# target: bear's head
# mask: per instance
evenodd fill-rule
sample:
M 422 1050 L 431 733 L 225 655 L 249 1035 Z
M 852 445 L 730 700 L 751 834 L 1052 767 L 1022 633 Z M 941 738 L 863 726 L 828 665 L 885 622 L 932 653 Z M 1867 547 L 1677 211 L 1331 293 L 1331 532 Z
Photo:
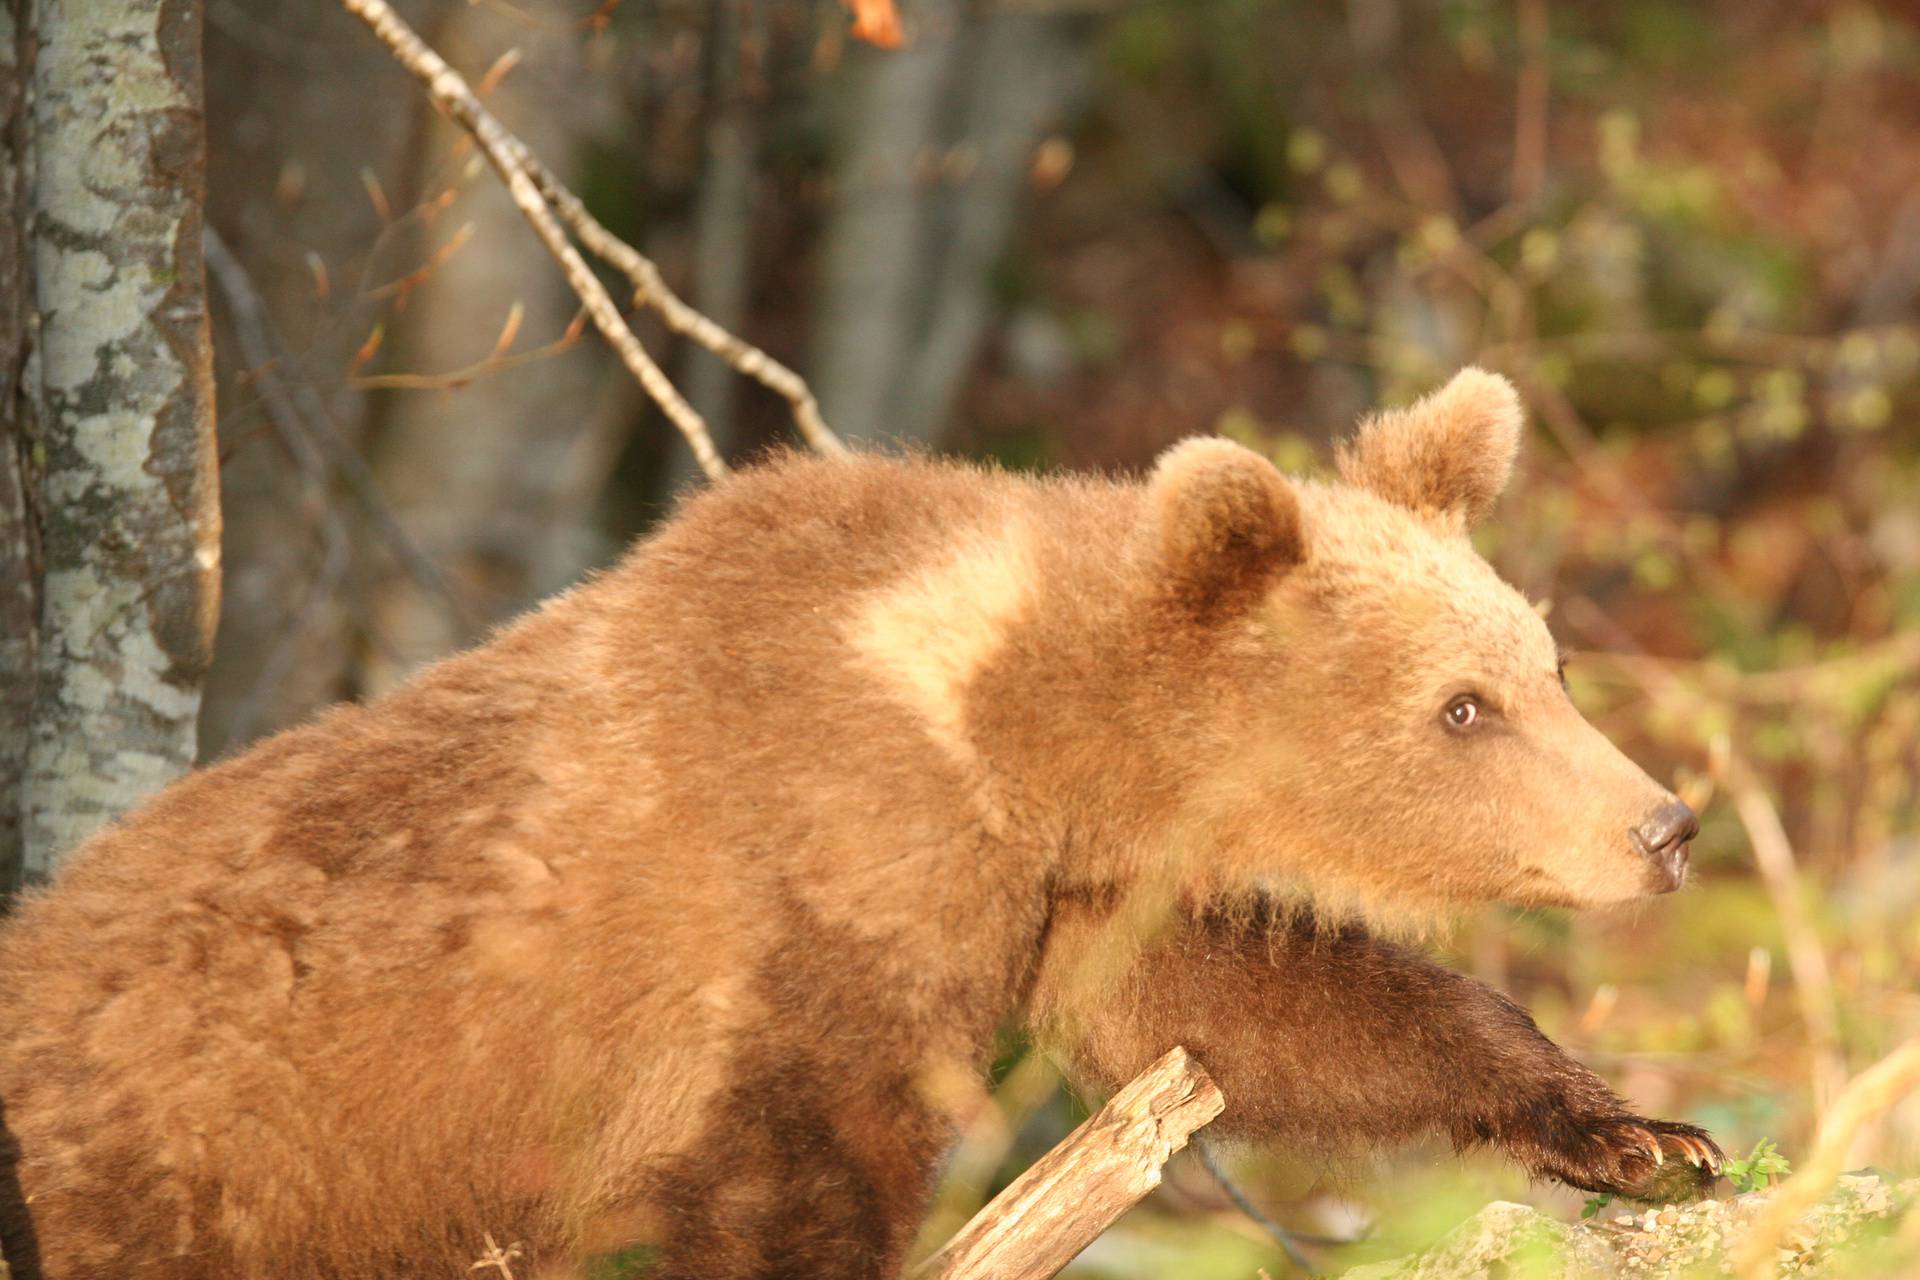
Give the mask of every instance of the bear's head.
M 1289 479 L 1259 455 L 1222 439 L 1190 439 L 1161 457 L 1149 487 L 1158 606 L 1177 615 L 1182 633 L 1202 636 L 1208 707 L 1195 730 L 1203 758 L 1179 828 L 1204 843 L 1213 870 L 1370 915 L 1415 915 L 1474 900 L 1583 907 L 1675 890 L 1683 881 L 1695 817 L 1584 720 L 1567 696 L 1560 654 L 1540 614 L 1474 551 L 1467 534 L 1488 513 L 1511 473 L 1524 419 L 1516 393 L 1502 377 L 1470 368 L 1425 400 L 1366 422 L 1338 454 L 1339 483 Z

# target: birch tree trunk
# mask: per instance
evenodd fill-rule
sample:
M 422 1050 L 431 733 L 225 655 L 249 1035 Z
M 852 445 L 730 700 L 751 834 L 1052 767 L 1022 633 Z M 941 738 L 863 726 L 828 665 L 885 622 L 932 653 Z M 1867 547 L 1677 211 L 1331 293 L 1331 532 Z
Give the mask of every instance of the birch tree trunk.
M 204 164 L 199 0 L 33 0 L 12 6 L 6 82 L 18 91 L 7 156 L 13 211 L 0 264 L 21 278 L 0 283 L 20 311 L 12 328 L 0 321 L 0 345 L 10 340 L 3 425 L 8 448 L 0 460 L 0 565 L 8 627 L 0 680 L 10 692 L 0 740 L 18 833 L 11 859 L 27 882 L 45 878 L 81 840 L 192 765 L 201 682 L 209 659 L 218 604 L 219 524 L 208 333 L 201 248 Z

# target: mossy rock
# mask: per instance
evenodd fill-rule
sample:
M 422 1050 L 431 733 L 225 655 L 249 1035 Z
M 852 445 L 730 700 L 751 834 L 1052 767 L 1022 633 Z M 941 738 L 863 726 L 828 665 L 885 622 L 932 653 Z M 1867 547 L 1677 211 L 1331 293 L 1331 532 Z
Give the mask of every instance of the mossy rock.
M 1759 1191 L 1722 1200 L 1606 1212 L 1593 1222 L 1569 1225 L 1528 1206 L 1506 1202 L 1490 1204 L 1425 1251 L 1399 1259 L 1346 1271 L 1346 1280 L 1464 1280 L 1566 1277 L 1582 1280 L 1650 1280 L 1724 1274 L 1730 1251 L 1743 1239 L 1769 1198 Z M 1920 1260 L 1911 1241 L 1899 1241 L 1892 1230 L 1920 1196 L 1920 1178 L 1892 1186 L 1871 1174 L 1845 1176 L 1828 1199 L 1802 1217 L 1781 1243 L 1777 1276 L 1857 1278 L 1920 1275 Z
M 1427 1250 L 1399 1259 L 1355 1268 L 1344 1273 L 1346 1280 L 1452 1280 L 1499 1275 L 1512 1277 L 1608 1275 L 1606 1250 L 1596 1242 L 1584 1239 L 1581 1231 L 1528 1206 L 1505 1201 L 1489 1204 Z

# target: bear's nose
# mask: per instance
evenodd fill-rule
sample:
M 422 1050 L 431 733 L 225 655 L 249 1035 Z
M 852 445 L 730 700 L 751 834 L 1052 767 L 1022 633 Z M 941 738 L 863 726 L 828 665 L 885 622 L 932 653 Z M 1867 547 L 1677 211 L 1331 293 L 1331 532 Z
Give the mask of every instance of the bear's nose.
M 1664 804 L 1630 832 L 1636 847 L 1650 865 L 1655 879 L 1654 891 L 1664 893 L 1677 889 L 1683 881 L 1689 850 L 1689 843 L 1699 832 L 1698 818 L 1687 805 L 1675 799 Z

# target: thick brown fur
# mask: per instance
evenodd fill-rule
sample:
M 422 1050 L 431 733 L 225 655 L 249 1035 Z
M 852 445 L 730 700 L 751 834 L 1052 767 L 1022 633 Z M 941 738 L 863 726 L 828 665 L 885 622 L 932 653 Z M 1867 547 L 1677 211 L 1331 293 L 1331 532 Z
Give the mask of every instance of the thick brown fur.
M 1220 441 L 1181 446 L 1145 484 L 1030 479 L 926 461 L 776 459 L 699 497 L 618 567 L 375 704 L 341 709 L 184 780 L 87 846 L 0 931 L 0 1233 L 17 1278 L 459 1276 L 485 1234 L 523 1244 L 534 1276 L 569 1277 L 592 1251 L 652 1243 L 662 1277 L 889 1276 L 898 1270 L 955 1124 L 975 1102 L 997 1027 L 1021 1017 L 1096 1085 L 1110 1085 L 1181 1041 L 1222 1081 L 1232 1130 L 1321 1150 L 1429 1133 L 1501 1146 L 1532 1171 L 1595 1189 L 1658 1196 L 1706 1181 L 1704 1136 L 1637 1117 L 1503 998 L 1380 937 L 1476 899 L 1593 904 L 1644 895 L 1652 882 L 1626 830 L 1666 797 L 1567 706 L 1539 617 L 1474 555 L 1462 532 L 1504 480 L 1511 449 L 1446 395 L 1392 421 L 1390 443 L 1357 446 L 1356 486 L 1309 486 Z M 1493 718 L 1471 739 L 1442 724 L 1443 705 L 1468 685 Z
M 1468 369 L 1431 395 L 1407 409 L 1383 413 L 1367 423 L 1337 457 L 1341 476 L 1351 484 L 1367 487 L 1400 504 L 1429 515 L 1475 525 L 1487 516 L 1504 487 L 1519 447 L 1525 417 L 1512 386 L 1503 379 L 1478 369 Z

